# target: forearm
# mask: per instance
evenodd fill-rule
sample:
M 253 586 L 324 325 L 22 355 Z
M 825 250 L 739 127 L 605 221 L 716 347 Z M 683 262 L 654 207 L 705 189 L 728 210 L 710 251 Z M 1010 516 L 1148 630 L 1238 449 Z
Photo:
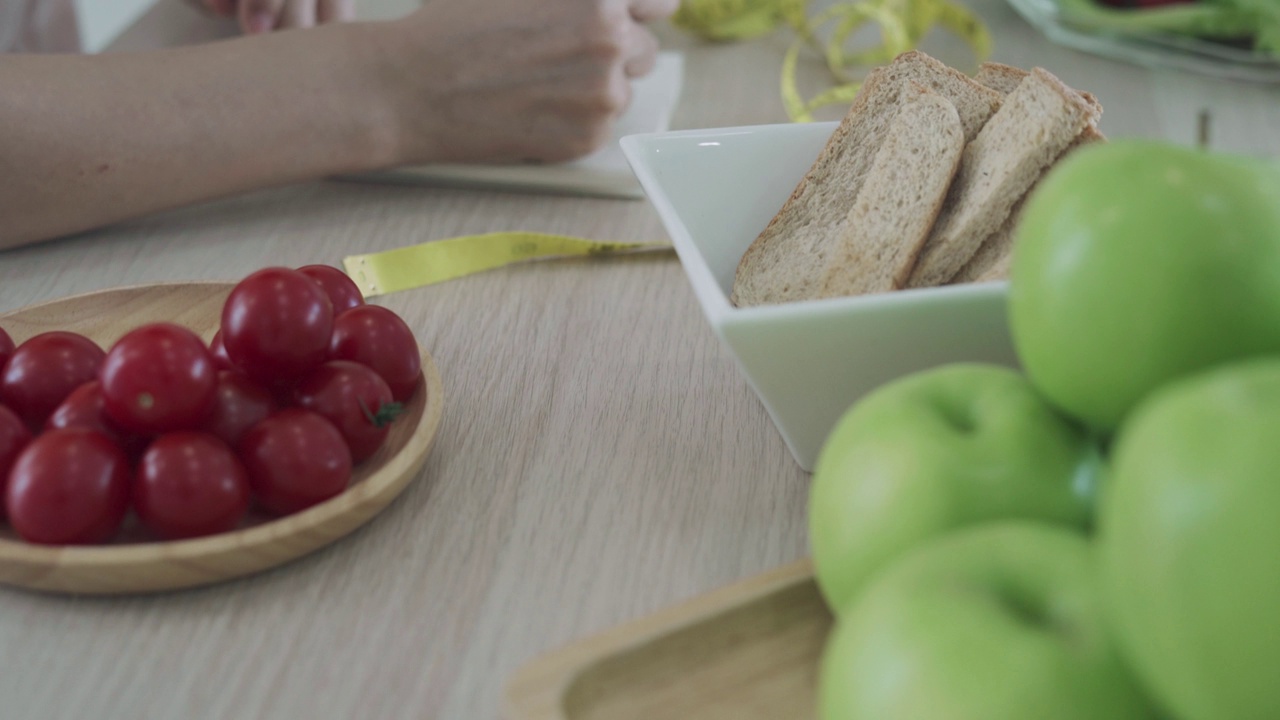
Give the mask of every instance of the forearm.
M 372 168 L 394 162 L 397 150 L 394 124 L 378 84 L 382 25 L 342 25 L 148 53 L 93 56 L 0 56 L 0 249 L 80 231 L 151 212 L 248 190 Z

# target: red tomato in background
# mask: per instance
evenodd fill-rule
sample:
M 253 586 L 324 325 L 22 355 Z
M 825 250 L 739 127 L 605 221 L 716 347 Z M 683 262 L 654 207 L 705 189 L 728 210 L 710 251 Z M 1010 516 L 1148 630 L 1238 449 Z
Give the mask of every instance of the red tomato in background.
M 250 491 L 246 469 L 227 444 L 215 436 L 200 432 L 176 432 L 160 436 L 151 443 L 140 460 L 133 488 L 134 506 L 143 525 L 164 539 L 193 538 L 227 531 L 236 528 L 249 507 Z
M 33 432 L 43 427 L 48 417 L 71 392 L 84 383 L 96 379 L 106 353 L 93 342 L 80 334 L 61 331 L 53 331 L 37 335 L 24 342 L 15 349 L 0 378 L 0 400 L 20 416 Z
M 390 424 L 401 411 L 402 406 L 394 401 L 391 390 L 378 374 L 365 365 L 348 361 L 336 360 L 321 365 L 306 376 L 294 390 L 294 403 L 299 407 L 316 412 L 332 423 L 342 435 L 351 453 L 352 461 L 357 464 L 372 455 L 383 445 L 390 430 Z
M 218 373 L 218 383 L 212 410 L 203 427 L 205 431 L 217 436 L 232 447 L 237 445 L 244 432 L 276 411 L 278 406 L 271 393 L 240 372 L 223 370 Z
M 391 389 L 394 399 L 404 401 L 411 396 L 421 380 L 421 356 L 415 337 L 406 323 L 393 312 L 380 306 L 366 304 L 346 311 L 335 319 L 329 350 L 331 359 L 349 360 L 366 365 L 379 374 Z
M 0 371 L 2 371 L 7 362 L 14 350 L 15 346 L 11 338 L 3 328 L 0 328 Z
M 84 428 L 68 428 L 46 432 L 33 439 L 19 455 L 11 470 L 5 498 L 7 512 L 14 530 L 26 541 L 45 544 L 85 544 L 105 542 L 117 532 L 128 508 L 130 485 L 129 462 L 123 451 L 102 433 Z
M 20 417 L 4 406 L 0 404 L 0 488 L 4 487 L 5 481 L 14 462 L 21 451 L 32 440 L 32 434 Z
M 325 360 L 334 319 L 332 304 L 322 288 L 309 277 L 289 268 L 272 267 L 256 271 L 237 284 L 228 297 L 221 315 L 222 340 L 231 361 L 252 378 L 268 386 L 295 380 Z
M 335 316 L 349 309 L 364 304 L 364 298 L 358 287 L 352 279 L 339 269 L 326 265 L 308 265 L 298 268 L 298 271 L 310 278 L 323 289 L 331 301 Z
M 216 332 L 211 341 L 208 349 L 216 367 L 220 370 L 238 370 L 227 354 L 220 330 Z
M 217 379 L 214 362 L 202 340 L 189 329 L 170 323 L 153 323 L 135 328 L 118 340 L 107 354 L 100 374 L 107 415 L 122 428 L 135 433 L 151 435 L 199 427 L 212 408 Z
M 248 471 L 250 485 L 260 504 L 269 511 L 280 514 L 296 512 L 340 494 L 351 479 L 351 455 L 339 431 L 319 414 L 297 408 L 286 408 L 262 421 L 246 432 L 239 445 L 239 454 Z
M 48 418 L 44 429 L 49 430 L 73 427 L 89 428 L 101 432 L 122 448 L 131 459 L 136 459 L 145 448 L 148 441 L 147 437 L 128 432 L 122 429 L 108 417 L 105 411 L 105 399 L 99 381 L 93 380 L 80 386 L 69 395 Z

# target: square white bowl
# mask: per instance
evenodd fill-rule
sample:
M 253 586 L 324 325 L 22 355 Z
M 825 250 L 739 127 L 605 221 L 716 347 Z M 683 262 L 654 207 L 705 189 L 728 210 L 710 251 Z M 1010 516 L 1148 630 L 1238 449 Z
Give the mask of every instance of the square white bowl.
M 760 398 L 799 466 L 811 473 L 824 440 L 838 419 L 856 400 L 887 381 L 923 369 L 954 362 L 971 361 L 1017 366 L 1006 322 L 1006 282 L 898 291 L 884 294 L 743 308 L 734 307 L 728 300 L 739 258 L 780 208 L 816 158 L 838 123 L 829 122 L 677 131 L 622 137 L 622 150 L 668 232 L 705 315 Z

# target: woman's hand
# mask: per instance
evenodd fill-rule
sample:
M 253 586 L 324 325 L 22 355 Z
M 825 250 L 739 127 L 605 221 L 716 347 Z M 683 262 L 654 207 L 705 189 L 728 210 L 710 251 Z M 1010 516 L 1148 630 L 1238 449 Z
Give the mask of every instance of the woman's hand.
M 659 44 L 644 24 L 671 15 L 679 0 L 432 0 L 421 9 L 398 23 L 383 66 L 402 145 L 400 154 L 404 162 L 491 162 L 562 161 L 582 156 L 600 147 L 611 135 L 613 123 L 631 101 L 631 80 L 650 72 Z
M 572 159 L 596 149 L 611 136 L 614 122 L 630 100 L 631 81 L 652 69 L 658 42 L 643 24 L 673 13 L 679 0 L 429 0 L 421 10 L 395 22 L 335 23 L 304 32 L 283 32 L 149 52 L 90 55 L 17 53 L 0 62 L 0 226 L 0 249 L 77 232 L 164 209 L 261 188 L 412 163 L 555 161 Z M 306 24 L 310 6 L 316 21 L 340 19 L 350 0 L 237 0 L 237 13 L 269 1 L 273 28 Z M 197 0 L 227 12 L 229 0 Z M 252 21 L 249 29 L 260 29 L 269 23 Z
M 279 29 L 306 28 L 331 22 L 349 21 L 354 18 L 355 0 L 200 0 L 204 7 L 215 14 L 226 17 L 237 17 L 242 30 L 247 34 L 260 34 Z

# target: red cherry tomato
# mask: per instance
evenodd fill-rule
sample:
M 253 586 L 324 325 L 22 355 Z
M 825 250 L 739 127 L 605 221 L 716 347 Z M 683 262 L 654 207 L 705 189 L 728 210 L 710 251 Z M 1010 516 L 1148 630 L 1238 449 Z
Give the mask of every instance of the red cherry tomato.
M 11 338 L 3 328 L 0 328 L 0 371 L 2 371 L 8 360 L 11 356 L 15 348 L 15 346 Z
M 393 312 L 383 307 L 374 305 L 363 305 L 342 313 L 335 320 L 330 349 L 330 358 L 354 361 L 370 367 L 384 379 L 397 401 L 404 401 L 411 396 L 421 381 L 421 358 L 419 348 L 412 332 L 405 322 Z
M 220 330 L 215 333 L 210 343 L 209 348 L 210 354 L 214 361 L 216 367 L 220 370 L 238 370 L 227 354 L 222 338 Z
M 48 417 L 71 392 L 82 384 L 96 378 L 105 354 L 94 342 L 79 334 L 60 331 L 53 331 L 37 335 L 24 342 L 15 349 L 0 378 L 0 400 L 21 417 L 33 432 L 42 428 Z
M 322 365 L 307 375 L 294 390 L 294 403 L 299 407 L 316 412 L 332 423 L 342 435 L 350 450 L 353 462 L 358 463 L 372 455 L 383 445 L 390 430 L 390 424 L 401 411 L 402 406 L 394 401 L 390 389 L 380 376 L 367 366 L 348 361 L 336 360 Z
M 250 491 L 247 474 L 241 462 L 227 444 L 215 436 L 200 432 L 177 432 L 163 435 L 152 442 L 141 458 L 133 488 L 134 506 L 143 525 L 164 539 L 191 538 L 228 531 L 236 527 L 248 510 Z
M 26 541 L 45 544 L 84 544 L 106 542 L 116 533 L 127 511 L 131 479 L 128 460 L 123 451 L 102 433 L 84 428 L 67 428 L 46 432 L 32 440 L 20 454 L 13 466 L 5 496 L 7 512 L 14 530 Z
M 21 451 L 31 440 L 32 436 L 26 425 L 20 417 L 4 406 L 0 404 L 0 488 L 3 488 L 10 469 Z
M 277 410 L 277 404 L 271 393 L 240 372 L 223 370 L 218 373 L 218 383 L 212 412 L 202 428 L 221 439 L 232 447 L 236 446 L 245 432 Z
M 260 504 L 269 511 L 280 514 L 296 512 L 338 495 L 346 488 L 351 476 L 351 455 L 338 430 L 328 421 L 316 413 L 296 408 L 286 408 L 259 423 L 246 432 L 239 445 L 239 454 L 249 473 L 250 485 Z
M 126 431 L 121 428 L 107 416 L 105 410 L 105 400 L 99 381 L 93 380 L 80 386 L 67 397 L 50 416 L 45 425 L 45 430 L 51 430 L 72 427 L 80 427 L 92 429 L 101 432 L 122 448 L 131 459 L 136 459 L 145 448 L 148 441 L 147 437 Z
M 330 299 L 335 316 L 351 308 L 364 304 L 364 298 L 358 287 L 353 280 L 340 270 L 329 265 L 308 265 L 298 268 L 298 272 L 307 276 L 320 285 Z
M 267 385 L 273 385 L 299 377 L 324 361 L 333 325 L 332 303 L 319 285 L 305 275 L 288 268 L 272 267 L 254 272 L 241 281 L 230 293 L 222 311 L 221 330 L 223 343 L 232 362 L 254 379 Z
M 217 382 L 215 365 L 203 341 L 190 330 L 172 323 L 154 323 L 137 327 L 118 340 L 107 354 L 100 374 L 107 415 L 123 429 L 142 434 L 156 434 L 199 427 L 211 409 Z

